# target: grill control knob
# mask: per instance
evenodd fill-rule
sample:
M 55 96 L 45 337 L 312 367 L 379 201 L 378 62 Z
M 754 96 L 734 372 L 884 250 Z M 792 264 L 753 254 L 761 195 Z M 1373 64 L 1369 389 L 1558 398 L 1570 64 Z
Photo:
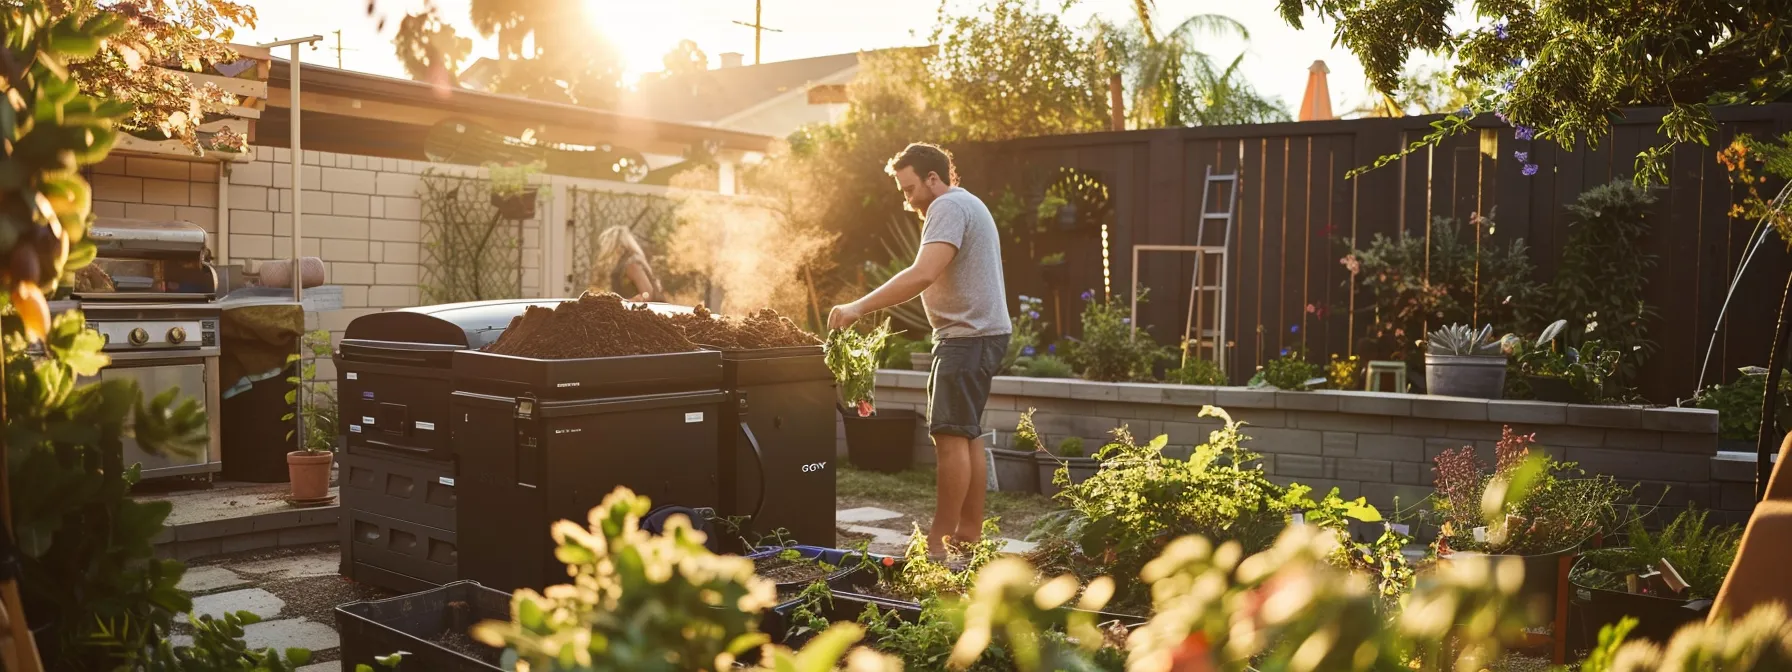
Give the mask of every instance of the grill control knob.
M 144 329 L 139 327 L 131 330 L 128 335 L 129 341 L 132 345 L 140 346 L 146 344 L 149 338 L 148 332 Z
M 187 335 L 183 328 L 177 326 L 170 329 L 167 335 L 167 339 L 169 343 L 177 345 L 182 344 L 186 339 Z

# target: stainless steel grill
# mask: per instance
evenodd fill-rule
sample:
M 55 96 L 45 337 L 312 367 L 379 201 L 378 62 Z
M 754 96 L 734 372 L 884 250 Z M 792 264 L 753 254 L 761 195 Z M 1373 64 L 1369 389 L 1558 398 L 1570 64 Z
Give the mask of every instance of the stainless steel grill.
M 125 439 L 124 463 L 142 463 L 143 477 L 196 476 L 207 478 L 220 469 L 219 452 L 219 306 L 214 302 L 218 287 L 216 272 L 209 262 L 206 231 L 192 223 L 110 219 L 100 219 L 89 233 L 100 250 L 93 264 L 80 271 L 58 308 L 79 307 L 84 311 L 88 326 L 105 338 L 104 350 L 113 361 L 98 374 L 99 379 L 127 378 L 136 381 L 146 399 L 176 387 L 182 395 L 198 399 L 206 410 L 210 426 L 210 442 L 203 453 L 191 456 L 153 456 L 144 452 L 132 439 Z

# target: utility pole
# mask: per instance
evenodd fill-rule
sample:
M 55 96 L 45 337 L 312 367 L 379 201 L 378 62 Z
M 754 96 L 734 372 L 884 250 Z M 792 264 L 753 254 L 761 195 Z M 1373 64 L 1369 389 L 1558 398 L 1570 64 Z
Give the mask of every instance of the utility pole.
M 762 6 L 763 0 L 755 0 L 755 20 L 751 23 L 736 20 L 732 23 L 753 28 L 755 44 L 754 51 L 754 64 L 758 66 L 761 62 L 762 31 L 783 32 L 782 30 L 764 26 L 762 20 Z
M 336 46 L 330 49 L 336 52 L 337 68 L 342 70 L 344 66 L 343 56 L 343 52 L 357 49 L 347 49 L 343 48 L 342 33 L 341 29 L 332 32 L 336 39 Z

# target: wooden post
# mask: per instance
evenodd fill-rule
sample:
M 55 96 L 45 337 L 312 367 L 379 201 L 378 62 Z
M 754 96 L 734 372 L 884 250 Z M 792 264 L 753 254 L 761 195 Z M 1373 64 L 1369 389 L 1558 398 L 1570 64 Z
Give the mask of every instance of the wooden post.
M 1125 111 L 1123 82 L 1121 74 L 1112 74 L 1109 80 L 1109 89 L 1111 113 L 1111 130 L 1118 131 L 1126 131 L 1125 120 Z

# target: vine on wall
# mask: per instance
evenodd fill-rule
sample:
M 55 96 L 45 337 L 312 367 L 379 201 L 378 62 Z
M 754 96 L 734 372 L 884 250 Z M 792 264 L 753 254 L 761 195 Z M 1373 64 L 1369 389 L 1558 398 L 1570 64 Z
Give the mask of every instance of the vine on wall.
M 506 220 L 493 203 L 490 183 L 481 179 L 440 174 L 432 171 L 423 174 L 423 275 L 420 288 L 424 305 L 521 297 L 523 278 L 522 240 L 523 220 Z

